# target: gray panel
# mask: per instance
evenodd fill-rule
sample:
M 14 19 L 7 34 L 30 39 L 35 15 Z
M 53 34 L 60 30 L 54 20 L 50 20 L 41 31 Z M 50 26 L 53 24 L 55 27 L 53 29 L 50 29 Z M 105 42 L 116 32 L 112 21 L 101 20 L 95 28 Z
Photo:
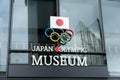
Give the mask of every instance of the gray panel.
M 7 80 L 66 80 L 66 78 L 6 78 L 8 79 L 4 79 Z M 110 80 L 106 78 L 105 78 L 67 78 L 67 80 Z M 115 78 L 114 79 L 109 79 L 111 80 L 120 80 Z
M 63 67 L 57 66 L 59 67 L 51 66 L 39 66 L 23 65 L 10 65 L 9 68 L 9 77 L 108 77 L 108 75 L 107 66 L 97 66 L 81 67 L 73 67 L 67 66 L 68 67 Z

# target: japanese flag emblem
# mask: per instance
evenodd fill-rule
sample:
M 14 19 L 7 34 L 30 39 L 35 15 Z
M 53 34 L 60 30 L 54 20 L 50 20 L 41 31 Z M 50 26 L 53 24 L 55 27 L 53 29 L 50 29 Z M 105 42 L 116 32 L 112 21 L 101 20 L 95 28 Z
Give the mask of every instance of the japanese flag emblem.
M 50 28 L 65 29 L 69 29 L 69 18 L 67 17 L 62 17 L 50 16 Z

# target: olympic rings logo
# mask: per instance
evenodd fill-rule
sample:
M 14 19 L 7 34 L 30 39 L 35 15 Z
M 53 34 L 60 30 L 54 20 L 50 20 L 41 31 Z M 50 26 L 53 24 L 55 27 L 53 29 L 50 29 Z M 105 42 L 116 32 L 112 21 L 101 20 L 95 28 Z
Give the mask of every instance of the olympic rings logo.
M 68 42 L 73 38 L 74 34 L 73 30 L 69 29 L 65 30 L 61 29 L 59 29 L 48 28 L 44 30 L 46 31 L 44 32 L 46 37 L 50 39 L 52 42 L 59 42 L 63 45 L 67 43 Z

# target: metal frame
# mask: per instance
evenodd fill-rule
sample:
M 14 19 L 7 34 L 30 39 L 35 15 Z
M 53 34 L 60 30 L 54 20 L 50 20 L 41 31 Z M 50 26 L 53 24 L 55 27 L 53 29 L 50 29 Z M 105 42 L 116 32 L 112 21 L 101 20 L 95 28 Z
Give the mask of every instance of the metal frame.
M 12 32 L 12 18 L 13 14 L 12 16 L 13 12 L 13 4 L 14 0 L 10 0 L 9 9 L 9 18 L 8 31 L 8 40 L 7 53 L 8 53 L 7 56 L 7 70 L 6 75 L 8 78 L 9 71 L 8 73 L 9 69 L 9 65 L 10 55 L 9 57 L 11 44 Z
M 106 52 L 105 45 L 105 40 L 104 33 L 103 20 L 102 9 L 102 5 L 101 0 L 98 0 L 99 10 L 99 12 L 100 16 L 99 14 L 100 20 L 100 31 L 102 43 L 103 51 Z
M 59 4 L 59 0 L 56 0 L 56 5 L 57 9 L 56 7 L 57 11 L 58 12 L 56 12 L 58 17 L 59 15 L 60 17 L 60 11 Z

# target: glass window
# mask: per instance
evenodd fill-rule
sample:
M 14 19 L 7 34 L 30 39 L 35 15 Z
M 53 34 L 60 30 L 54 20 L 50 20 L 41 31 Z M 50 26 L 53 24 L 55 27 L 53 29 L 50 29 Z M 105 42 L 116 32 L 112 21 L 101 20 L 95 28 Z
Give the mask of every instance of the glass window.
M 100 10 L 98 0 L 60 0 L 60 16 L 69 17 L 70 21 L 70 30 L 71 28 L 74 32 L 75 34 L 74 38 L 67 44 L 63 46 L 66 47 L 71 46 L 73 47 L 77 47 L 84 46 L 86 47 L 89 54 L 86 55 L 82 54 L 82 56 L 87 56 L 88 61 L 88 65 L 102 65 L 106 64 L 106 57 L 103 55 L 94 55 L 94 53 L 96 54 L 100 52 L 102 53 L 103 52 L 103 48 L 102 44 L 103 44 L 102 42 L 100 28 L 101 30 L 101 26 L 100 19 L 101 21 L 100 15 L 99 8 Z
M 86 46 L 88 51 L 89 52 L 101 52 L 103 51 L 102 48 L 100 29 L 99 14 L 99 7 L 98 0 L 89 0 L 91 1 L 87 0 L 60 0 L 60 16 L 62 16 L 69 17 L 70 21 L 70 29 L 73 29 L 75 33 L 75 35 L 73 39 L 69 42 L 70 43 L 64 46 L 75 46 L 73 47 Z
M 61 17 L 69 17 L 70 21 L 70 29 L 72 29 L 73 30 L 75 34 L 73 38 L 66 44 L 64 45 L 60 45 L 60 47 L 73 47 L 71 48 L 77 47 L 75 48 L 80 47 L 81 49 L 81 46 L 86 47 L 88 53 L 90 53 L 91 54 L 87 55 L 84 54 L 80 56 L 88 56 L 88 65 L 104 65 L 105 63 L 105 56 L 103 55 L 94 55 L 91 53 L 101 53 L 103 52 L 102 48 L 103 49 L 100 31 L 100 21 L 98 4 L 98 0 L 90 0 L 92 1 L 86 0 L 59 0 L 59 4 L 60 5 L 55 4 L 57 3 L 56 0 L 14 0 L 13 7 L 13 13 L 12 32 L 12 44 L 11 49 L 15 50 L 15 49 L 19 50 L 19 52 L 24 49 L 27 50 L 31 48 L 31 46 L 29 46 L 29 44 L 34 43 L 38 43 L 45 46 L 46 44 L 55 45 L 55 49 L 57 45 L 58 47 L 60 42 L 61 41 L 54 43 L 56 42 L 53 42 L 45 36 L 45 29 L 49 27 L 50 27 L 50 16 L 59 16 L 56 14 L 60 14 Z M 20 58 L 18 54 L 11 54 L 11 63 L 18 63 L 22 63 L 21 59 Z M 28 58 L 26 57 L 26 59 L 30 59 Z M 59 7 L 59 9 L 58 10 L 58 5 Z M 72 52 L 75 53 L 75 51 Z M 18 60 L 20 59 L 20 62 Z M 25 55 L 20 55 L 23 56 Z M 16 58 L 13 57 L 15 56 Z
M 52 44 L 52 42 L 50 40 L 46 39 L 45 35 L 44 37 L 44 32 L 46 28 L 50 27 L 50 16 L 55 16 L 57 15 L 56 10 L 56 0 L 28 0 L 28 6 L 27 4 L 28 8 L 28 27 L 29 25 L 28 29 L 28 33 L 29 33 L 28 37 L 28 41 L 29 43 L 33 43 L 48 44 Z
M 49 41 L 43 36 L 44 34 L 44 29 L 48 27 L 49 27 L 50 20 L 50 16 L 54 15 L 55 17 L 56 15 L 56 1 L 54 0 L 44 0 L 46 1 L 40 0 L 14 0 L 13 7 L 13 14 L 12 31 L 12 42 L 11 49 L 26 49 L 26 51 L 29 47 L 29 43 L 50 43 L 50 41 Z
M 12 21 L 13 19 L 12 26 L 12 42 L 11 49 L 28 49 L 28 9 L 25 3 L 25 0 L 14 0 L 13 7 L 13 17 Z
M 119 59 L 120 53 L 120 43 L 119 45 L 120 41 L 120 1 L 118 0 L 112 0 L 110 1 L 106 0 L 102 0 L 102 4 L 103 20 L 104 25 L 105 37 L 106 49 L 107 53 L 107 57 L 108 61 L 107 59 L 108 65 L 108 69 L 110 73 L 115 72 L 115 73 L 120 71 L 120 65 L 119 61 L 120 63 L 120 57 Z M 115 75 L 117 74 L 112 74 Z
M 27 4 L 25 1 L 25 0 L 15 0 L 14 3 L 13 17 L 12 36 L 12 48 L 15 49 L 28 49 L 28 43 L 33 43 L 31 42 L 37 43 L 35 42 L 44 43 L 53 44 L 51 41 L 44 37 L 44 32 L 47 27 L 50 26 L 50 16 L 55 16 L 57 15 L 56 10 L 56 6 L 54 0 L 52 3 L 52 0 L 48 1 L 38 1 L 28 0 Z M 69 17 L 70 21 L 70 29 L 72 29 L 74 31 L 75 35 L 73 39 L 67 44 L 64 46 L 67 47 L 67 46 L 76 47 L 84 46 L 86 47 L 88 52 L 103 52 L 102 48 L 102 44 L 100 30 L 100 22 L 98 5 L 98 1 L 96 0 L 97 1 L 91 0 L 93 1 L 81 0 L 64 0 L 66 1 L 60 0 L 60 16 L 62 16 Z M 46 8 L 44 12 L 41 10 L 44 8 Z M 50 7 L 46 7 L 47 4 Z M 46 4 L 44 5 L 42 4 Z
M 55 15 L 56 15 L 56 9 L 55 4 L 56 4 L 55 0 L 45 0 L 47 1 L 39 0 L 14 0 L 13 5 L 13 11 L 12 16 L 13 14 L 12 21 L 12 37 L 11 44 L 12 42 L 11 49 L 15 51 L 15 50 L 19 50 L 20 53 L 22 49 L 23 50 L 28 50 L 30 46 L 27 46 L 31 43 L 40 43 L 45 44 L 50 41 L 44 39 L 43 34 L 44 28 L 47 28 L 50 22 L 49 19 L 50 21 L 50 16 Z M 21 54 L 21 57 L 19 57 L 19 53 L 13 54 L 10 53 L 11 57 L 11 63 L 15 63 L 17 64 L 16 60 L 17 61 L 19 62 L 17 63 L 23 63 L 21 62 L 25 63 L 19 59 L 25 56 Z M 28 57 L 25 58 L 28 59 Z M 45 8 L 44 10 L 42 9 Z
M 7 60 L 6 62 L 7 58 L 7 46 L 8 40 L 7 42 L 8 38 L 8 26 L 9 18 L 8 20 L 9 16 L 9 4 L 10 0 L 9 1 L 7 0 L 0 0 L 0 71 L 6 71 L 6 67 L 7 63 L 6 64 Z
M 28 64 L 28 54 L 26 53 L 11 53 L 10 58 L 11 56 L 10 63 L 11 64 Z
M 10 49 L 14 51 L 17 50 L 19 50 L 18 53 L 11 53 L 9 54 L 10 58 L 10 64 L 28 64 L 28 59 L 29 61 L 28 55 L 30 54 L 26 53 L 22 53 L 21 50 L 28 50 L 28 8 L 26 2 L 28 0 L 14 0 L 13 5 L 12 3 L 13 8 L 11 9 L 13 9 L 12 16 L 12 30 L 11 37 L 12 35 L 11 42 L 11 47 Z

